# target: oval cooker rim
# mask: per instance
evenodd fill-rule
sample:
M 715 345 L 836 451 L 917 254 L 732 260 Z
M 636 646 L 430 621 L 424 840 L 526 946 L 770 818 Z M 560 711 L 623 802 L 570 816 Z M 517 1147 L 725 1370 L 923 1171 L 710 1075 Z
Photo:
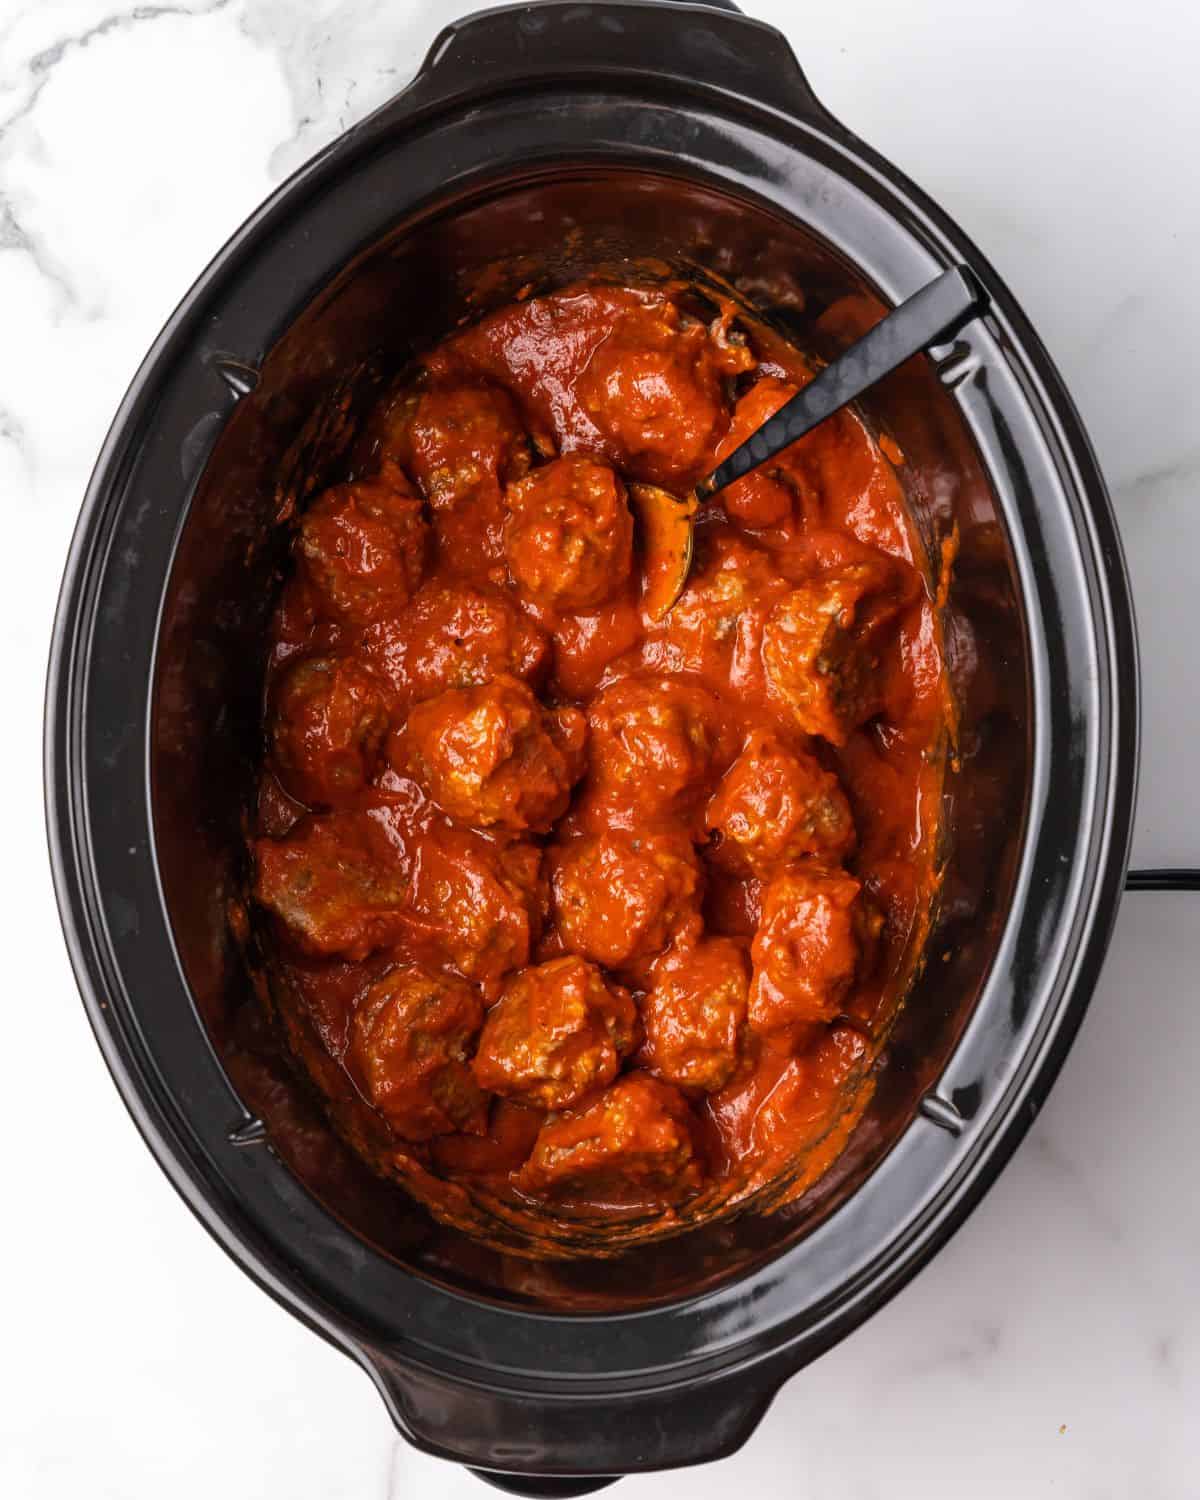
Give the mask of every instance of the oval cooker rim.
M 1118 907 L 1131 832 L 1137 758 L 1138 680 L 1132 605 L 1111 504 L 1079 417 L 1038 337 L 987 261 L 928 198 L 816 106 L 801 117 L 669 74 L 652 91 L 622 75 L 539 83 L 524 99 L 497 89 L 431 102 L 418 84 L 314 159 L 273 195 L 218 254 L 161 332 L 124 399 L 90 482 L 65 575 L 49 666 L 46 737 L 47 816 L 55 883 L 72 962 L 98 1040 L 135 1123 L 186 1202 L 243 1268 L 289 1310 L 372 1369 L 396 1360 L 460 1383 L 581 1401 L 635 1389 L 676 1390 L 757 1368 L 776 1382 L 844 1335 L 906 1282 L 962 1222 L 1017 1146 L 1057 1073 L 1089 1000 Z M 967 334 L 968 353 L 992 384 L 974 411 L 969 379 L 958 396 L 993 481 L 998 454 L 1039 476 L 1027 493 L 1001 493 L 1033 625 L 1035 804 L 999 957 L 943 1077 L 987 1067 L 1002 1083 L 953 1137 L 919 1114 L 858 1191 L 797 1246 L 706 1293 L 631 1313 L 557 1314 L 493 1305 L 406 1271 L 334 1221 L 275 1158 L 227 1142 L 241 1109 L 216 1060 L 178 968 L 155 869 L 147 758 L 155 639 L 125 644 L 130 700 L 96 709 L 96 645 L 114 589 L 131 586 L 114 537 L 146 494 L 143 466 L 165 401 L 177 397 L 198 421 L 213 410 L 227 417 L 235 399 L 201 366 L 250 266 L 288 243 L 293 275 L 278 290 L 277 307 L 291 306 L 274 336 L 362 247 L 348 243 L 330 264 L 317 264 L 307 230 L 321 206 L 365 190 L 364 173 L 422 150 L 466 165 L 438 191 L 494 186 L 523 144 L 545 139 L 547 110 L 559 125 L 553 148 L 521 157 L 525 167 L 610 166 L 682 175 L 796 218 L 810 210 L 814 179 L 852 183 L 861 216 L 879 238 L 856 246 L 855 262 L 891 301 L 952 261 L 965 260 L 989 289 L 993 312 Z M 204 1080 L 185 1103 L 169 1078 L 176 1060 L 156 1051 L 137 997 L 148 989 L 184 1005 L 197 1032 L 181 1043 Z M 202 461 L 171 505 L 158 500 L 140 520 L 141 558 L 172 557 Z M 817 1241 L 857 1234 L 874 1245 L 822 1295 L 811 1279 Z M 144 794 L 129 814 L 128 857 L 95 822 L 97 804 L 130 789 L 141 774 Z M 143 570 L 139 611 L 157 618 L 170 567 Z M 114 896 L 138 908 L 138 957 L 113 921 Z M 1050 731 L 1058 696 L 1085 712 L 1058 747 Z M 1076 779 L 1074 817 L 1044 795 L 1060 775 Z M 1030 932 L 1043 934 L 1036 966 L 1017 947 Z M 886 1234 L 870 1226 L 890 1201 Z M 1008 1040 L 990 1056 L 997 1022 Z M 600 4 L 597 13 L 653 7 Z M 670 128 L 656 146 L 654 119 Z M 994 422 L 997 399 L 1009 431 Z

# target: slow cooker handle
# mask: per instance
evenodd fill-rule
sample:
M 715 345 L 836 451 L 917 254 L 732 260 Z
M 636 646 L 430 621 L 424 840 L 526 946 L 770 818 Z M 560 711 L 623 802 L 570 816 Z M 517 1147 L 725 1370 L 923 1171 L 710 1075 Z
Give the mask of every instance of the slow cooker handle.
M 524 86 L 582 83 L 623 74 L 655 92 L 672 83 L 699 91 L 711 89 L 818 124 L 833 121 L 812 91 L 786 38 L 776 28 L 746 16 L 731 0 L 666 0 L 673 13 L 645 0 L 621 0 L 585 5 L 564 0 L 535 6 L 509 6 L 477 13 L 448 25 L 438 34 L 411 84 L 343 136 L 334 149 L 355 147 L 453 105 Z M 677 151 L 678 140 L 663 143 Z
M 397 1357 L 394 1351 L 365 1347 L 361 1351 L 399 1431 L 419 1448 L 464 1465 L 497 1490 L 530 1497 L 567 1497 L 601 1490 L 620 1478 L 623 1464 L 635 1458 L 639 1469 L 671 1468 L 723 1458 L 739 1448 L 754 1431 L 783 1381 L 778 1371 L 728 1373 L 724 1378 L 662 1389 L 571 1395 L 557 1382 L 515 1391 L 506 1381 L 479 1373 L 468 1383 Z M 514 1339 L 528 1354 L 536 1355 L 537 1329 L 513 1330 Z

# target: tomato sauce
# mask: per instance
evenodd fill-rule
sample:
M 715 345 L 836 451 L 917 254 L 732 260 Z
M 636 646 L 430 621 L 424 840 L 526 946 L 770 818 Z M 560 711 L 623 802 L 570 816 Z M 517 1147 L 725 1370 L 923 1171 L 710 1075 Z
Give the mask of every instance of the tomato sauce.
M 254 902 L 268 951 L 269 1004 L 342 1135 L 378 1171 L 400 1182 L 444 1220 L 522 1254 L 606 1253 L 752 1203 L 769 1207 L 803 1192 L 835 1159 L 868 1098 L 882 1044 L 918 964 L 936 890 L 937 819 L 950 713 L 937 596 L 895 469 L 857 413 L 847 410 L 727 490 L 699 517 L 690 579 L 676 605 L 658 621 L 645 606 L 646 562 L 628 487 L 648 483 L 682 495 L 812 376 L 809 361 L 736 304 L 700 307 L 686 284 L 620 285 L 594 282 L 517 302 L 448 337 L 385 393 L 359 433 L 346 481 L 321 493 L 293 523 L 292 563 L 271 628 L 259 804 L 250 842 Z

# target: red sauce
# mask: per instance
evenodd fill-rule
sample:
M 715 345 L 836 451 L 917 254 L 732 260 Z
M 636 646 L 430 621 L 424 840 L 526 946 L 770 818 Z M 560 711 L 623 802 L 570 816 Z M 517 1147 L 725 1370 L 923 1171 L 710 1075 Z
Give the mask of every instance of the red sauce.
M 271 643 L 259 816 L 252 841 L 255 898 L 268 934 L 271 1003 L 342 1133 L 375 1169 L 403 1183 L 444 1219 L 524 1254 L 604 1253 L 755 1201 L 770 1205 L 804 1190 L 835 1158 L 870 1094 L 873 1063 L 918 961 L 936 885 L 933 855 L 948 705 L 938 606 L 895 471 L 858 416 L 847 410 L 728 491 L 699 521 L 691 580 L 672 612 L 656 624 L 642 607 L 644 569 L 626 485 L 649 482 L 682 493 L 811 376 L 806 360 L 731 305 L 711 324 L 689 315 L 687 288 L 587 284 L 517 303 L 448 338 L 382 400 L 360 436 L 349 481 L 321 494 L 299 519 Z

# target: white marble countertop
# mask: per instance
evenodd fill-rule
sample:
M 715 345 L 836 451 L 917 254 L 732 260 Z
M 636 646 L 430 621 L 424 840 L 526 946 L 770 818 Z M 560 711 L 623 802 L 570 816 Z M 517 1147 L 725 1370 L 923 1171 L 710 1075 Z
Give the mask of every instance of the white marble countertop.
M 45 859 L 39 786 L 41 698 L 48 630 L 63 557 L 89 470 L 119 397 L 153 335 L 204 263 L 259 200 L 310 153 L 404 82 L 441 23 L 474 7 L 470 0 L 0 0 L 0 497 L 10 560 L 0 612 L 0 679 L 5 687 L 3 909 L 9 913 L 1 1105 L 6 1223 L 0 1259 L 8 1291 L 0 1372 L 0 1494 L 11 1500 L 276 1500 L 384 1500 L 485 1494 L 469 1476 L 408 1450 L 363 1375 L 261 1295 L 199 1229 L 144 1149 L 109 1080 L 85 1023 L 60 941 Z M 629 1480 L 620 1490 L 633 1498 L 741 1493 L 843 1500 L 1182 1497 L 1200 1495 L 1200 1196 L 1197 1192 L 1193 1061 L 1200 1046 L 1200 896 L 1127 897 L 1106 971 L 1079 1040 L 1044 1113 L 993 1191 L 946 1250 L 880 1314 L 785 1389 L 746 1450 L 711 1469 Z M 1200 862 L 1199 701 L 1194 611 L 1200 580 L 1200 197 L 1198 186 L 1200 10 L 1191 1 L 923 0 L 798 7 L 789 0 L 746 0 L 752 12 L 787 29 L 817 91 L 837 113 L 938 198 L 988 253 L 1032 315 L 1080 404 L 1116 496 L 1138 600 L 1145 675 L 1144 745 L 1135 862 Z

